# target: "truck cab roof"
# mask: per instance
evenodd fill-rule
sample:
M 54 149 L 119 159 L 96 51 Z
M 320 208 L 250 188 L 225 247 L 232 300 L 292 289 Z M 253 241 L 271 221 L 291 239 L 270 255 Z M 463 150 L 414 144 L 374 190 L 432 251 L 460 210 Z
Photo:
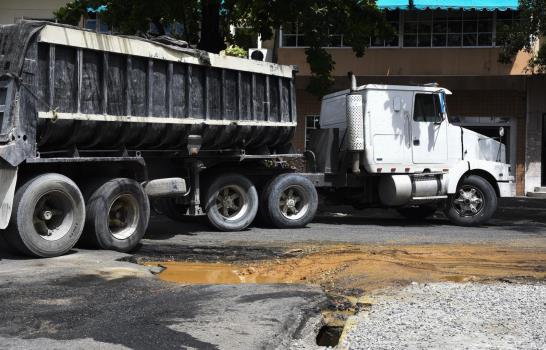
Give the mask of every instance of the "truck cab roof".
M 368 84 L 357 87 L 356 91 L 372 90 L 407 91 L 437 92 L 443 92 L 448 95 L 453 94 L 450 90 L 440 87 L 433 86 L 413 85 L 392 85 L 372 84 Z M 331 98 L 343 95 L 350 93 L 350 89 L 344 90 L 329 94 L 324 96 L 323 99 Z

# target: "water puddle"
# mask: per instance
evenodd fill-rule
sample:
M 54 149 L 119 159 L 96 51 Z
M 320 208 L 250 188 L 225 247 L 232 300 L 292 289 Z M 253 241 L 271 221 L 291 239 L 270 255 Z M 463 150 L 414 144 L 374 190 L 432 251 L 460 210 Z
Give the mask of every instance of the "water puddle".
M 160 266 L 165 269 L 159 274 L 160 278 L 166 281 L 188 284 L 234 284 L 249 283 L 266 284 L 289 283 L 308 283 L 322 286 L 324 290 L 344 294 L 340 290 L 362 289 L 367 292 L 387 287 L 403 285 L 413 282 L 435 282 L 439 281 L 462 282 L 498 279 L 502 278 L 527 277 L 538 279 L 546 279 L 546 250 L 541 248 L 497 247 L 482 245 L 422 245 L 390 247 L 349 245 L 333 245 L 317 249 L 313 248 L 297 257 L 293 257 L 237 262 L 196 262 L 178 261 L 156 262 L 145 262 L 149 266 Z
M 240 266 L 232 264 L 220 263 L 172 262 L 146 262 L 145 266 L 158 266 L 165 269 L 160 274 L 160 278 L 165 281 L 187 284 L 242 284 L 246 283 L 263 284 L 295 283 L 298 282 L 290 279 L 284 279 L 277 275 L 257 274 L 255 270 L 251 267 Z
M 386 288 L 406 285 L 412 282 L 428 283 L 446 281 L 460 283 L 475 281 L 507 280 L 521 278 L 546 280 L 546 247 L 497 247 L 489 245 L 447 245 L 380 246 L 342 245 L 312 246 L 289 250 L 276 257 L 247 261 L 224 261 L 217 254 L 206 256 L 206 250 L 200 253 L 202 262 L 188 261 L 149 261 L 143 263 L 160 271 L 159 277 L 165 281 L 187 284 L 232 284 L 255 283 L 259 284 L 304 283 L 318 285 L 328 294 L 330 305 L 322 311 L 323 325 L 315 340 L 318 346 L 336 346 L 347 319 L 357 312 L 369 309 L 373 305 L 365 298 L 374 291 Z M 196 258 L 195 253 L 190 259 Z

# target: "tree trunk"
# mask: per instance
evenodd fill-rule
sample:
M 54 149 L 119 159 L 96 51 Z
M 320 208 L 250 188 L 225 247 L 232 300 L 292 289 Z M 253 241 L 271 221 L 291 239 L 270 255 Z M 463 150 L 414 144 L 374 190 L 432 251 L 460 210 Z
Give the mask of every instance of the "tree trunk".
M 201 35 L 198 49 L 199 49 L 214 53 L 218 53 L 225 48 L 220 28 L 220 0 L 201 0 Z

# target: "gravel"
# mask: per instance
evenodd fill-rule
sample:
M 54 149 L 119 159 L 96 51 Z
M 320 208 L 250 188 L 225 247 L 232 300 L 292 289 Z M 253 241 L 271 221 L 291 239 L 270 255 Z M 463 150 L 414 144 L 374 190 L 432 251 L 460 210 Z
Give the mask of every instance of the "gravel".
M 461 284 L 449 283 L 419 284 L 415 283 L 401 290 L 392 290 L 376 296 L 371 310 L 355 317 L 353 326 L 347 328 L 338 348 L 345 349 L 526 349 L 546 349 L 546 284 L 540 283 L 521 284 L 503 283 L 488 284 L 470 283 Z

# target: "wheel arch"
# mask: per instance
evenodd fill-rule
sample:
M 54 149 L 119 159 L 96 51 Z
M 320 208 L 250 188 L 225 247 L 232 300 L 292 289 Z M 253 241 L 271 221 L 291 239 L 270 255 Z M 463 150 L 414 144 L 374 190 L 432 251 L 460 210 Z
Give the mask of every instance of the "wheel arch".
M 473 175 L 481 177 L 490 183 L 495 191 L 497 197 L 500 197 L 500 190 L 497 182 L 495 178 L 492 174 L 485 170 L 481 169 L 472 169 L 463 174 L 459 180 L 457 184 L 457 189 L 464 180 L 464 179 L 468 177 Z

